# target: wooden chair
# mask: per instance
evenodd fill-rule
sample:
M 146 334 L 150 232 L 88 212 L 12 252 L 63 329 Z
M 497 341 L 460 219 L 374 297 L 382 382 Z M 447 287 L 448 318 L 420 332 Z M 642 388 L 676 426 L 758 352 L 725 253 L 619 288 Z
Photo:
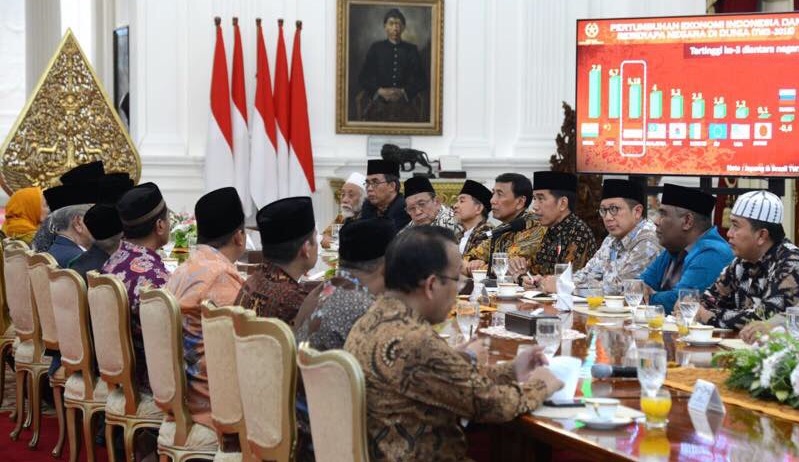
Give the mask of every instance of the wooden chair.
M 35 307 L 40 321 L 42 340 L 45 349 L 52 351 L 59 351 L 59 341 L 51 298 L 50 273 L 58 267 L 57 262 L 49 253 L 28 253 L 28 268 Z M 66 381 L 66 375 L 63 365 L 49 379 L 49 383 L 52 388 L 55 408 L 58 422 L 59 433 L 56 445 L 51 453 L 53 457 L 60 457 L 64 443 L 65 433 L 65 410 L 63 402 L 63 394 Z M 38 429 L 40 416 L 34 413 L 34 427 Z
M 86 284 L 82 278 L 75 270 L 63 269 L 53 269 L 50 273 L 50 287 L 54 317 L 57 324 L 62 363 L 68 375 L 64 393 L 64 401 L 67 413 L 66 422 L 70 451 L 70 462 L 77 461 L 79 453 L 77 410 L 81 412 L 81 427 L 88 461 L 94 461 L 95 416 L 105 409 L 108 392 L 107 384 L 101 380 L 93 370 L 94 356 L 90 326 Z
M 18 439 L 24 425 L 29 425 L 33 418 L 33 434 L 28 447 L 35 448 L 38 442 L 39 433 L 40 399 L 41 381 L 45 376 L 50 364 L 50 358 L 44 355 L 44 346 L 42 342 L 40 322 L 34 303 L 31 287 L 30 274 L 28 270 L 28 256 L 30 252 L 25 245 L 8 246 L 4 253 L 5 270 L 4 275 L 10 314 L 14 324 L 18 343 L 14 351 L 16 374 L 16 405 L 17 423 L 10 436 L 13 441 Z M 25 408 L 24 404 L 26 381 L 30 405 L 27 418 L 23 418 Z
M 187 387 L 184 365 L 182 319 L 179 307 L 174 297 L 164 289 L 155 289 L 142 292 L 140 296 L 140 315 L 144 345 L 150 383 L 156 404 L 171 417 L 164 420 L 159 430 L 158 443 L 158 451 L 162 458 L 167 457 L 174 462 L 181 462 L 187 459 L 198 459 L 213 460 L 218 447 L 216 433 L 213 429 L 194 422 L 186 404 Z
M 211 408 L 211 416 L 220 444 L 216 459 L 241 459 L 248 450 L 247 435 L 238 380 L 234 326 L 234 317 L 253 317 L 256 313 L 239 307 L 217 307 L 207 300 L 202 306 L 202 324 Z M 236 435 L 242 452 L 224 452 L 223 443 L 226 435 Z
M 255 460 L 293 461 L 295 457 L 295 450 L 297 435 L 295 410 L 297 365 L 296 360 L 296 344 L 291 328 L 281 320 L 273 318 L 249 317 L 238 316 L 234 318 L 237 372 L 249 446 Z
M 12 248 L 17 245 L 16 243 L 22 241 L 5 240 L 0 248 L 0 406 L 3 402 L 5 397 L 5 377 L 6 367 L 5 360 L 12 350 L 16 334 L 11 319 L 6 296 L 3 253 L 6 246 Z M 12 414 L 12 420 L 15 420 L 16 414 L 16 410 Z
M 360 365 L 352 355 L 343 350 L 330 350 L 321 353 L 309 347 L 306 341 L 299 346 L 298 363 L 301 372 L 308 405 L 315 456 L 317 462 L 333 462 L 345 460 L 355 462 L 368 462 L 368 441 L 366 421 L 366 398 L 365 379 Z
M 109 385 L 109 394 L 105 409 L 106 415 L 106 442 L 110 460 L 114 461 L 113 426 L 121 426 L 123 430 L 124 448 L 127 460 L 133 460 L 133 443 L 135 432 L 143 428 L 159 428 L 164 417 L 164 413 L 156 404 L 151 395 L 140 392 L 135 379 L 136 367 L 132 341 L 129 303 L 126 291 L 121 281 L 113 275 L 101 275 L 95 271 L 91 271 L 87 274 L 89 285 L 88 296 L 93 334 L 100 376 Z

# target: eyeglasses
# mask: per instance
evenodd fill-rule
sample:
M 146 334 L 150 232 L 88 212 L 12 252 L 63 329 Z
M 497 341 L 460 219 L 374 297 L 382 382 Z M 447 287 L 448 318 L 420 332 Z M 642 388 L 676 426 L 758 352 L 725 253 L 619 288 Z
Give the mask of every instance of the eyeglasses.
M 414 211 L 418 209 L 418 210 L 423 211 L 425 207 L 426 207 L 433 201 L 427 200 L 422 200 L 424 201 L 420 201 L 416 204 L 411 206 L 406 206 L 405 210 L 409 214 L 413 213 Z
M 457 286 L 457 291 L 460 292 L 465 287 L 466 283 L 466 278 L 461 275 L 457 277 L 453 277 L 442 274 L 437 274 L 436 276 L 442 279 L 451 281 L 456 282 Z
M 381 184 L 388 183 L 387 181 L 371 180 L 367 180 L 365 183 L 365 187 L 368 188 L 375 188 Z
M 605 208 L 600 207 L 598 210 L 599 215 L 604 218 L 609 213 L 611 217 L 615 217 L 622 209 L 616 205 L 612 205 L 612 206 Z

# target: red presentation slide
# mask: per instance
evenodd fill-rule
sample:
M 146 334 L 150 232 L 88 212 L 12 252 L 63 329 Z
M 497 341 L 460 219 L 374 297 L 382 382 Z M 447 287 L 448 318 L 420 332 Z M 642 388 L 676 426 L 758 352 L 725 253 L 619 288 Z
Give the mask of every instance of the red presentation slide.
M 727 176 L 799 176 L 799 129 L 794 134 L 799 67 L 799 14 L 769 14 L 625 19 L 579 20 L 577 24 L 576 108 L 577 114 L 577 168 L 579 172 Z

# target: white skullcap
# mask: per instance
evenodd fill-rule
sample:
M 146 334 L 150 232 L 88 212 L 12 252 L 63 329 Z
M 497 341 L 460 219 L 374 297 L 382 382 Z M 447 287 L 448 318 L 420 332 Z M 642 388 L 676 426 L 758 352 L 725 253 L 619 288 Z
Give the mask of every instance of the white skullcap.
M 346 183 L 352 184 L 357 186 L 361 189 L 365 191 L 365 185 L 366 177 L 362 174 L 358 172 L 352 172 L 349 176 L 345 182 Z
M 780 198 L 771 192 L 765 191 L 751 191 L 739 196 L 732 209 L 731 214 L 737 216 L 769 223 L 782 224 L 783 216 L 783 204 Z

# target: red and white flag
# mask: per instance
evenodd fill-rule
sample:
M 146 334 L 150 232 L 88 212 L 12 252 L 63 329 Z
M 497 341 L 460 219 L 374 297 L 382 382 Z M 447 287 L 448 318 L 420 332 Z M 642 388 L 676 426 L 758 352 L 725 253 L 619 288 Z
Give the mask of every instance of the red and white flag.
M 210 191 L 234 184 L 235 172 L 233 154 L 233 132 L 231 118 L 231 107 L 230 90 L 223 37 L 220 25 L 221 20 L 217 16 L 215 20 L 216 30 L 216 40 L 211 81 L 210 102 L 211 110 L 209 120 L 208 135 L 205 160 L 205 191 Z
M 301 46 L 300 39 L 302 27 L 301 21 L 297 21 L 293 44 L 290 87 L 290 101 L 289 144 L 290 148 L 289 159 L 289 179 L 290 195 L 295 196 L 309 195 L 315 191 L 314 170 L 307 102 L 301 53 Z
M 257 48 L 256 85 L 255 98 L 251 129 L 252 137 L 251 144 L 250 187 L 253 200 L 259 209 L 280 198 L 278 187 L 277 132 L 270 71 L 260 18 L 255 20 L 257 25 Z
M 283 33 L 283 19 L 278 20 L 279 31 L 276 58 L 274 92 L 274 106 L 276 114 L 277 130 L 277 147 L 279 196 L 283 198 L 289 196 L 289 150 L 290 96 L 288 70 L 288 64 Z
M 249 188 L 250 173 L 249 162 L 250 152 L 249 148 L 250 142 L 249 138 L 245 80 L 244 75 L 244 67 L 242 46 L 238 18 L 233 17 L 234 37 L 233 63 L 232 76 L 232 84 L 231 93 L 233 105 L 231 116 L 233 129 L 233 153 L 235 169 L 235 179 L 234 184 L 240 198 L 245 216 L 249 216 L 252 212 L 251 200 Z

